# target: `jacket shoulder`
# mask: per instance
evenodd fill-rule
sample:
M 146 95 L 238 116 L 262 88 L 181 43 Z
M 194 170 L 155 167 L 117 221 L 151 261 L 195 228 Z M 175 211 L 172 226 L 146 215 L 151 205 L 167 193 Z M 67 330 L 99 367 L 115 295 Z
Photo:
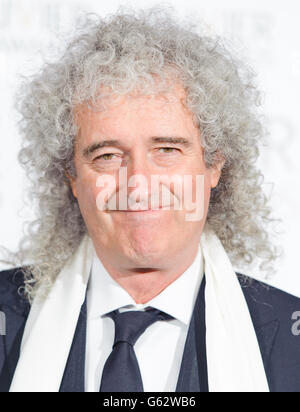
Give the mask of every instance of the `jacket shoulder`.
M 23 313 L 25 309 L 28 309 L 29 303 L 24 296 L 22 292 L 22 288 L 24 285 L 24 277 L 23 268 L 20 267 L 16 268 L 0 271 L 0 307 L 4 306 L 8 306 L 17 311 Z
M 245 281 L 243 275 L 239 278 L 245 296 L 261 350 L 271 392 L 298 392 L 300 385 L 300 371 L 299 367 L 300 351 L 299 319 L 300 307 L 300 298 L 279 289 L 256 280 Z
M 277 288 L 239 273 L 236 273 L 240 282 L 243 291 L 251 313 L 255 318 L 262 321 L 265 320 L 266 322 L 273 319 L 283 320 L 289 323 L 292 321 L 292 315 L 296 312 L 300 312 L 300 298 Z

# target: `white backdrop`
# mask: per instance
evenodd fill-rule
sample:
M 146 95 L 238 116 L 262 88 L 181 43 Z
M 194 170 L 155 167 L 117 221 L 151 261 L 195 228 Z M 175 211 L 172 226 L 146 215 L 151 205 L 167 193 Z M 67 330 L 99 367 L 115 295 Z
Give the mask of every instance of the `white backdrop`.
M 258 74 L 258 82 L 265 95 L 264 109 L 268 128 L 270 132 L 268 147 L 264 148 L 259 162 L 266 179 L 265 190 L 272 195 L 272 203 L 275 215 L 283 218 L 282 233 L 278 241 L 284 248 L 284 254 L 270 283 L 300 297 L 300 272 L 298 266 L 298 236 L 300 225 L 298 214 L 300 207 L 300 187 L 298 181 L 300 174 L 299 106 L 300 84 L 300 50 L 299 46 L 300 30 L 299 20 L 300 14 L 300 6 L 298 0 L 242 0 L 175 0 L 162 3 L 148 0 L 124 1 L 75 0 L 0 0 L 0 136 L 1 140 L 0 163 L 0 244 L 15 251 L 22 232 L 23 220 L 32 218 L 32 211 L 23 205 L 23 196 L 26 179 L 16 160 L 20 142 L 13 105 L 13 96 L 19 81 L 19 75 L 30 73 L 40 66 L 43 56 L 43 51 L 51 49 L 57 42 L 56 34 L 68 32 L 74 25 L 74 21 L 83 12 L 95 12 L 102 15 L 114 12 L 120 4 L 141 7 L 156 4 L 172 4 L 181 16 L 198 16 L 200 21 L 205 21 L 207 31 L 219 33 L 231 38 Z M 261 273 L 257 272 L 248 274 L 261 279 Z

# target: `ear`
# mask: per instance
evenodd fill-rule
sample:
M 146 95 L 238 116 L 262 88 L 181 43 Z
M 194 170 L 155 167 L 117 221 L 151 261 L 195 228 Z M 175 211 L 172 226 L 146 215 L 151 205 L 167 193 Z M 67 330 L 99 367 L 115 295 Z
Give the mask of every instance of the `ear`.
M 76 179 L 74 177 L 70 176 L 70 174 L 66 171 L 64 172 L 70 184 L 71 189 L 74 197 L 77 198 L 76 183 Z
M 211 171 L 211 188 L 215 188 L 218 184 L 221 174 L 222 169 L 225 163 L 225 158 L 221 155 L 217 155 L 217 159 L 214 166 L 212 166 Z

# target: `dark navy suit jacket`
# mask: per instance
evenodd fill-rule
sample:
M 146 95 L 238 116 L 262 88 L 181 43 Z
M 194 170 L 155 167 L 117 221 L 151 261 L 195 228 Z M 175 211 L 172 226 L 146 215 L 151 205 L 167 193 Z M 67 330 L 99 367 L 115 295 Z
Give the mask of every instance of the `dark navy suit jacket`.
M 245 277 L 237 273 L 243 291 L 248 305 L 256 333 L 261 352 L 266 374 L 271 392 L 300 392 L 300 336 L 295 318 L 293 314 L 300 311 L 300 299 L 277 289 L 255 280 L 250 284 L 244 283 Z M 23 283 L 23 276 L 19 268 L 0 272 L 0 310 L 5 314 L 6 322 L 6 334 L 0 336 L 0 392 L 8 392 L 19 357 L 20 346 L 24 329 L 30 306 L 26 300 L 18 293 L 18 289 Z M 199 291 L 189 329 L 184 350 L 181 367 L 177 384 L 176 392 L 208 392 L 207 380 L 205 338 L 205 304 L 204 300 L 205 280 Z M 86 330 L 86 301 L 82 307 L 69 356 L 60 389 L 61 392 L 84 392 L 84 373 Z

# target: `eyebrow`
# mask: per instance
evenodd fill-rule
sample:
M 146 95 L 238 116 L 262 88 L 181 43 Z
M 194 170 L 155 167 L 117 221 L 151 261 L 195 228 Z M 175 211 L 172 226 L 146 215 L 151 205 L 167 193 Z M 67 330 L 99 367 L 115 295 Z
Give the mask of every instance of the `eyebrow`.
M 181 137 L 152 137 L 151 140 L 155 143 L 166 143 L 175 144 L 179 144 L 187 148 L 192 146 L 192 142 L 189 139 Z
M 153 143 L 160 143 L 179 144 L 187 148 L 191 147 L 192 143 L 189 139 L 181 137 L 165 137 L 155 136 L 150 138 Z M 103 140 L 103 141 L 91 144 L 90 146 L 86 147 L 83 151 L 83 156 L 86 157 L 90 156 L 92 153 L 99 149 L 104 147 L 117 145 L 121 145 L 121 142 L 118 140 Z
M 99 149 L 103 147 L 117 145 L 120 143 L 118 140 L 105 140 L 100 142 L 94 143 L 87 147 L 83 150 L 83 155 L 84 157 L 88 157 L 90 154 Z

